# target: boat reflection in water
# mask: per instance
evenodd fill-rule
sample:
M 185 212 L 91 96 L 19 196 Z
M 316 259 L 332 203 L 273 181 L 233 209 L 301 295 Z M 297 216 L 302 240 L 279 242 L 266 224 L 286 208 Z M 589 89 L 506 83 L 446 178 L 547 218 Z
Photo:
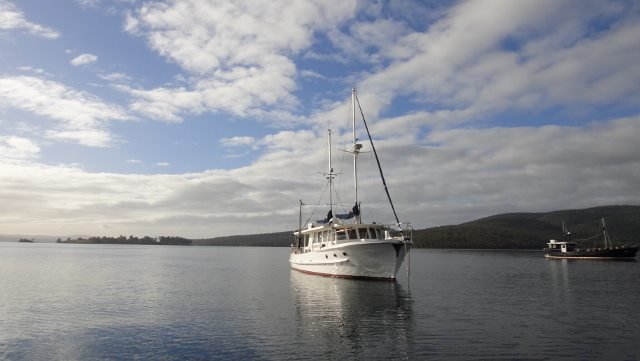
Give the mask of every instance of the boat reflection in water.
M 398 282 L 381 282 L 345 279 L 317 277 L 292 270 L 291 275 L 291 292 L 296 312 L 295 323 L 297 337 L 294 343 L 309 343 L 309 345 L 300 345 L 301 349 L 310 351 L 304 358 L 317 359 L 343 359 L 347 358 L 372 359 L 388 358 L 399 359 L 413 358 L 413 334 L 412 301 L 409 292 Z
M 562 259 L 557 262 L 549 262 L 550 286 L 553 295 L 554 301 L 558 307 L 563 307 L 566 297 L 571 297 L 570 291 L 569 274 L 568 264 L 569 260 L 565 259 Z

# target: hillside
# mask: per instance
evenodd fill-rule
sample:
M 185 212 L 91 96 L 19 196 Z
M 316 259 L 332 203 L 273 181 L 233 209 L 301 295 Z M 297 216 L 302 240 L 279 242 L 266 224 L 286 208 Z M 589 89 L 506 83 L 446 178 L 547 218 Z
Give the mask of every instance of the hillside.
M 261 234 L 247 235 L 243 235 L 220 237 L 204 239 L 194 239 L 192 244 L 196 246 L 251 246 L 274 247 L 289 247 L 291 244 L 291 232 L 280 232 L 276 233 Z
M 542 249 L 550 238 L 561 238 L 561 223 L 565 221 L 575 240 L 588 237 L 601 232 L 600 219 L 604 217 L 610 234 L 614 240 L 623 240 L 640 242 L 640 206 L 604 206 L 585 209 L 567 210 L 539 213 L 512 213 L 495 215 L 465 223 L 424 229 L 414 231 L 414 244 L 420 248 L 455 248 L 478 249 Z M 287 247 L 291 244 L 291 231 L 266 234 L 235 236 L 193 240 L 193 245 L 202 246 L 264 246 Z
M 605 218 L 608 230 L 614 241 L 624 241 L 636 243 L 640 240 L 640 206 L 605 206 L 585 209 L 573 210 L 565 210 L 541 213 L 513 213 L 496 215 L 457 225 L 431 228 L 414 231 L 414 241 L 417 247 L 434 248 L 476 248 L 485 249 L 489 248 L 510 249 L 542 249 L 548 240 L 553 238 L 557 239 L 561 238 L 562 221 L 565 221 L 574 241 L 581 243 L 580 239 L 589 237 L 601 232 L 600 219 Z M 594 241 L 589 239 L 584 245 L 592 246 Z

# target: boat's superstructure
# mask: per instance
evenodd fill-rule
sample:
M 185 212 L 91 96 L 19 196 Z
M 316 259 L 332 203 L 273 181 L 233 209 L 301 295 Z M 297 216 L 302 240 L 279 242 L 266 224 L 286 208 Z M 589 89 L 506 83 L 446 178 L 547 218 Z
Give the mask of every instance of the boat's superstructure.
M 360 203 L 358 199 L 357 168 L 357 159 L 363 145 L 357 143 L 355 115 L 356 93 L 354 88 L 352 92 L 353 146 L 349 152 L 353 154 L 353 161 L 355 204 L 347 214 L 333 214 L 334 209 L 333 194 L 333 180 L 336 176 L 331 161 L 331 131 L 328 132 L 329 146 L 329 172 L 325 174 L 328 181 L 329 195 L 329 212 L 324 219 L 302 225 L 302 209 L 304 204 L 300 202 L 300 213 L 299 228 L 293 234 L 294 240 L 291 251 L 290 260 L 291 267 L 298 271 L 312 274 L 335 277 L 382 279 L 394 280 L 401 265 L 410 252 L 412 232 L 410 225 L 403 225 L 399 222 L 390 198 L 389 200 L 397 222 L 393 227 L 374 223 L 362 224 L 360 210 Z M 390 196 L 380 167 L 380 173 L 387 196 Z M 373 152 L 377 156 L 373 142 L 369 136 Z
M 378 224 L 352 224 L 331 223 L 318 225 L 310 224 L 304 230 L 295 232 L 294 236 L 302 242 L 298 245 L 294 245 L 290 259 L 291 267 L 302 272 L 313 274 L 339 277 L 364 278 L 394 279 L 402 263 L 410 249 L 410 235 L 405 236 L 401 234 L 394 235 L 390 229 Z
M 582 248 L 577 248 L 577 243 L 570 240 L 570 235 L 563 223 L 563 227 L 564 241 L 551 240 L 547 243 L 547 247 L 543 250 L 546 258 L 566 259 L 634 259 L 639 248 L 639 245 L 627 245 L 613 246 L 609 235 L 606 226 L 604 219 L 602 219 L 602 235 L 604 243 L 602 247 Z

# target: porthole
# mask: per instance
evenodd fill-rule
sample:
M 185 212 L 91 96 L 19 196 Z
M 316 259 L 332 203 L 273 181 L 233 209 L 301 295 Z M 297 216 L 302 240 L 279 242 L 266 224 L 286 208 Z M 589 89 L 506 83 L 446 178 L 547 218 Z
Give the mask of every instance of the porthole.
M 325 258 L 329 259 L 328 258 L 328 255 L 325 254 Z
M 347 256 L 347 253 L 345 252 L 341 253 L 344 255 L 342 256 Z

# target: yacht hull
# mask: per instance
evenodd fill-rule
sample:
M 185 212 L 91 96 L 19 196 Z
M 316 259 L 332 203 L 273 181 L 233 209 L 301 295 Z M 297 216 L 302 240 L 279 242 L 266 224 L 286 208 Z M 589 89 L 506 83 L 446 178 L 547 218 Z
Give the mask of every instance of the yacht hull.
M 398 271 L 407 254 L 410 250 L 411 242 L 385 240 L 377 242 L 369 242 L 357 241 L 325 247 L 319 250 L 300 253 L 292 252 L 290 258 L 291 268 L 301 272 L 330 277 L 353 278 L 395 280 Z
M 545 257 L 555 259 L 623 259 L 621 260 L 635 259 L 639 246 L 620 246 L 618 247 L 582 249 L 576 249 L 571 251 L 563 252 L 546 248 L 544 249 Z

